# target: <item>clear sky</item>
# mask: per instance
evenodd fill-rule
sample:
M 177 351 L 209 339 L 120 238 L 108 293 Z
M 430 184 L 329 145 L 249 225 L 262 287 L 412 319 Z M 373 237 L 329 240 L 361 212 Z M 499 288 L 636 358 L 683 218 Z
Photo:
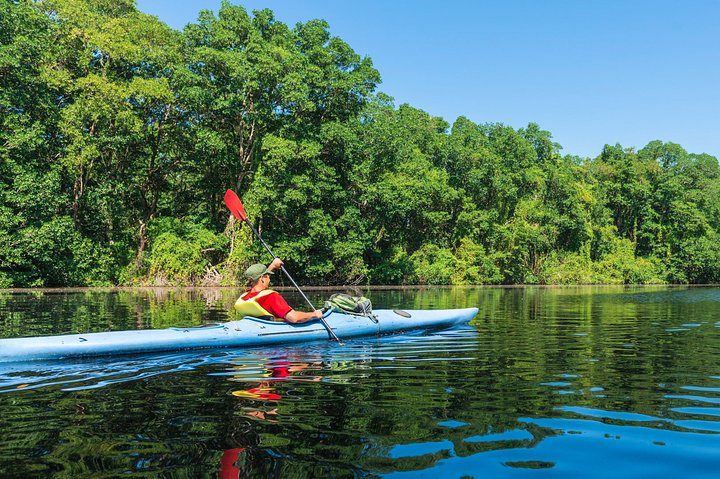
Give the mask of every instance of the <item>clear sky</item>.
M 277 19 L 291 26 L 318 17 L 329 22 L 331 34 L 345 40 L 359 54 L 370 57 L 383 78 L 379 90 L 395 98 L 396 106 L 405 103 L 451 122 L 461 115 L 477 123 L 500 122 L 519 128 L 533 121 L 551 132 L 566 154 L 595 157 L 606 143 L 641 148 L 653 139 L 678 143 L 690 152 L 720 156 L 720 0 L 317 0 L 233 0 L 251 11 L 266 8 L 273 10 Z M 218 10 L 221 0 L 136 0 L 139 10 L 156 16 L 176 30 L 195 20 L 200 9 Z

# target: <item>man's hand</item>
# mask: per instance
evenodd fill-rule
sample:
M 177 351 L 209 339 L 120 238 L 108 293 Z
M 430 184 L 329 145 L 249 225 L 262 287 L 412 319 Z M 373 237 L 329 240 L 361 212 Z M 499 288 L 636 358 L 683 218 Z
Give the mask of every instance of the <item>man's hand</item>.
M 284 262 L 280 259 L 279 258 L 275 258 L 271 263 L 267 269 L 273 271 L 279 269 L 283 266 Z

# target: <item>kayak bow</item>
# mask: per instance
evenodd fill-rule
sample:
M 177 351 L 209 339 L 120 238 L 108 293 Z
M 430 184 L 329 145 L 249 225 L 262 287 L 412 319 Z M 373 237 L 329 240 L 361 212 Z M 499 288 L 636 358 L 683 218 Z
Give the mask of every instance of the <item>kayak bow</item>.
M 251 317 L 246 317 L 240 320 L 209 326 L 181 328 L 177 327 L 155 330 L 138 330 L 21 338 L 0 339 L 0 362 L 127 354 L 188 349 L 261 346 L 270 344 L 302 342 L 327 339 L 328 332 L 322 324 L 316 321 L 296 324 L 268 321 Z M 478 312 L 477 308 L 442 310 L 411 310 L 407 311 L 377 310 L 373 312 L 374 318 L 350 315 L 332 311 L 325 314 L 324 319 L 334 332 L 345 338 L 382 335 L 417 329 L 439 329 L 469 322 Z

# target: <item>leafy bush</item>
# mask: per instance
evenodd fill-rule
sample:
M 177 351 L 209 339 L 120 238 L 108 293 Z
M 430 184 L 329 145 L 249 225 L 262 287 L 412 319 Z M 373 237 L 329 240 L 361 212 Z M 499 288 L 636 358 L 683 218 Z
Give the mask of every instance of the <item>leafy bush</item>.
M 227 244 L 227 238 L 221 234 L 216 234 L 200 225 L 173 219 L 158 222 L 149 229 L 151 236 L 151 250 L 148 258 L 149 268 L 147 280 L 155 284 L 200 284 L 211 271 L 212 261 L 213 256 L 222 254 Z
M 595 283 L 612 284 L 650 284 L 661 283 L 665 281 L 662 275 L 662 265 L 657 259 L 652 257 L 648 258 L 636 257 L 634 251 L 634 246 L 630 240 L 615 238 L 612 250 L 593 265 Z
M 664 269 L 661 261 L 653 257 L 648 258 L 635 256 L 633 244 L 628 240 L 615 238 L 604 245 L 605 255 L 596 261 L 591 260 L 589 249 L 585 246 L 581 252 L 559 253 L 553 253 L 543 265 L 542 281 L 547 284 L 654 284 L 666 282 Z
M 36 226 L 30 226 L 20 229 L 12 234 L 9 240 L 11 246 L 0 251 L 4 271 L 0 270 L 0 286 L 5 287 L 82 286 L 90 285 L 97 286 L 109 285 L 114 282 L 119 266 L 111 251 L 84 237 L 75 229 L 72 218 L 61 216 Z
M 689 241 L 684 245 L 683 252 L 680 256 L 685 274 L 685 278 L 692 283 L 703 283 L 707 284 L 712 283 L 716 284 L 720 282 L 720 234 L 715 233 L 711 236 L 702 237 Z
M 369 277 L 371 284 L 412 284 L 416 282 L 413 262 L 405 249 L 399 246 L 394 246 L 387 256 L 381 257 L 377 262 L 376 266 L 372 269 Z
M 418 284 L 422 284 L 443 285 L 450 284 L 451 279 L 457 268 L 457 260 L 451 250 L 439 247 L 433 244 L 425 244 L 410 256 L 410 260 L 413 265 Z
M 452 284 L 459 285 L 497 284 L 502 281 L 502 275 L 500 269 L 496 263 L 496 255 L 488 255 L 485 249 L 482 245 L 475 243 L 471 238 L 463 238 L 455 254 L 456 260 L 457 258 L 455 269 L 450 279 Z
M 567 284 L 591 284 L 597 282 L 593 269 L 593 264 L 587 254 L 583 253 L 561 253 L 555 252 L 551 254 L 543 265 L 541 277 L 541 282 L 545 284 L 554 284 L 558 285 Z
M 236 236 L 234 248 L 228 255 L 226 260 L 217 267 L 222 277 L 220 283 L 227 286 L 241 284 L 246 281 L 242 274 L 248 266 L 259 261 L 258 259 L 264 251 L 257 242 L 253 243 L 251 234 L 246 228 Z

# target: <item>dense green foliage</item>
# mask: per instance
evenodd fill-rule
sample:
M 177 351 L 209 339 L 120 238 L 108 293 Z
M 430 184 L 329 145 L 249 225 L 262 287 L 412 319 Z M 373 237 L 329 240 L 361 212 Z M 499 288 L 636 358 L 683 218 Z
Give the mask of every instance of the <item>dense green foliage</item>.
M 3 0 L 0 24 L 0 287 L 129 284 L 232 284 L 244 266 L 267 256 L 248 231 L 231 220 L 221 201 L 226 188 L 236 189 L 258 229 L 300 280 L 317 283 L 376 283 L 399 284 L 720 282 L 720 168 L 714 156 L 690 154 L 677 144 L 654 141 L 639 150 L 608 145 L 594 160 L 562 155 L 550 133 L 533 124 L 519 130 L 498 123 L 476 124 L 460 116 L 453 125 L 408 105 L 394 106 L 391 99 L 375 90 L 381 79 L 369 58 L 362 58 L 340 39 L 330 35 L 327 23 L 318 19 L 289 28 L 266 10 L 250 13 L 224 2 L 218 13 L 204 11 L 180 33 L 136 9 L 132 0 Z

